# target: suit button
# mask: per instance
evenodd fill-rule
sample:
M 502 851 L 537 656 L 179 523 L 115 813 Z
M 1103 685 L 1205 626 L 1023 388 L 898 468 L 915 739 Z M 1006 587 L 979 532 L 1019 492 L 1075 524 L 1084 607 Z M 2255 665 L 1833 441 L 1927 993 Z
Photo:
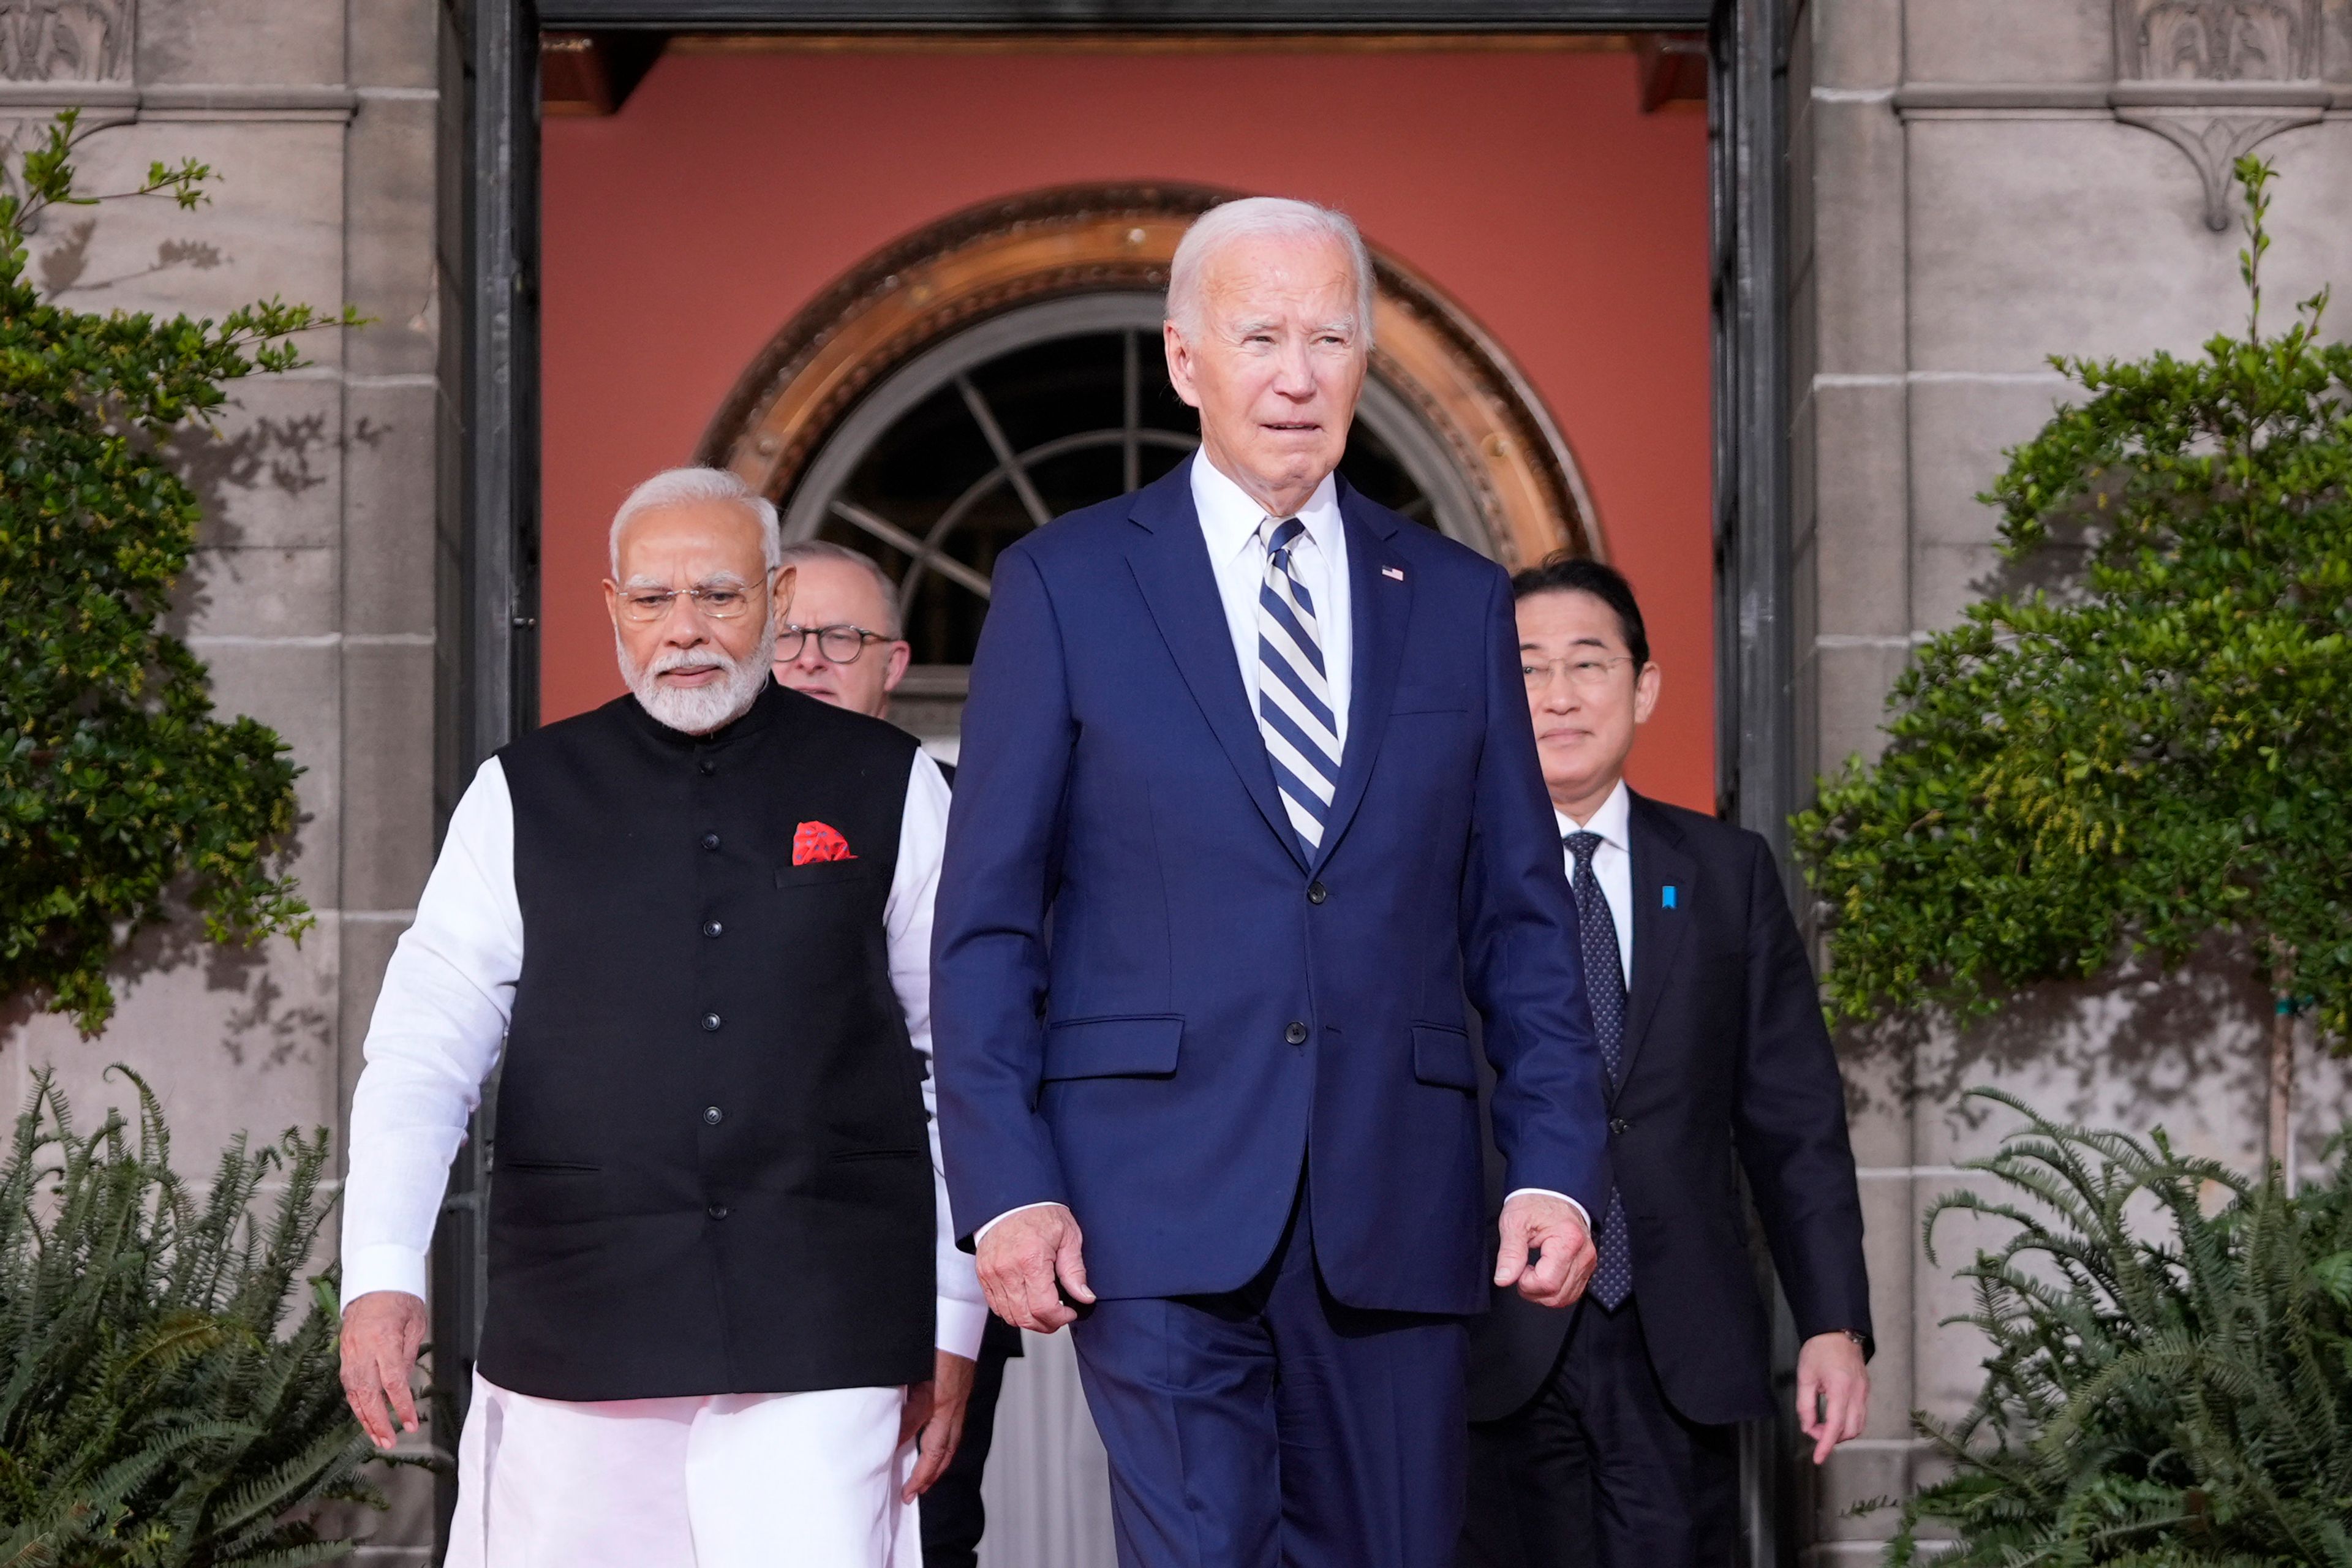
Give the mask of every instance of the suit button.
M 728 1215 L 730 1211 L 725 1204 L 714 1203 L 708 1205 L 706 1211 L 709 1217 L 713 1220 L 724 1220 Z
M 714 1012 L 704 1015 L 701 1020 L 701 1026 L 705 1032 L 715 1032 L 720 1028 L 722 1021 L 720 1016 Z
M 1318 880 L 1312 883 L 1307 890 L 1307 898 L 1310 903 L 1318 906 L 1324 903 L 1329 895 L 1325 885 Z
M 716 770 L 715 763 L 708 760 L 703 760 L 698 763 L 699 774 L 707 777 L 715 774 Z
M 715 920 L 706 922 L 702 928 L 702 934 L 709 938 L 718 938 L 722 934 L 723 926 L 720 921 Z
M 720 847 L 720 837 L 715 832 L 708 832 L 700 839 L 701 846 L 705 850 L 715 851 Z
M 1611 1120 L 1608 1125 L 1612 1134 L 1622 1136 L 1630 1131 L 1630 1122 L 1621 1118 Z
M 706 1108 L 703 1113 L 703 1119 L 707 1124 L 714 1126 L 719 1124 L 723 1118 L 723 1112 L 719 1107 L 714 1105 Z
M 1308 1037 L 1308 1029 L 1303 1022 L 1293 1021 L 1286 1027 L 1284 1037 L 1287 1043 L 1293 1046 L 1304 1045 Z

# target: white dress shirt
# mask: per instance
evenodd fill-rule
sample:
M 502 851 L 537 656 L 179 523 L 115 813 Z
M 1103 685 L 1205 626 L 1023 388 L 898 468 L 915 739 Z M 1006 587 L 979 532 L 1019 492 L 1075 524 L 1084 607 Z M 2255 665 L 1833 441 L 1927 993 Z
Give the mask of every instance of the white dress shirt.
M 1268 554 L 1258 535 L 1269 514 L 1236 483 L 1196 452 L 1190 469 L 1191 488 L 1228 623 L 1252 716 L 1256 716 L 1260 671 L 1260 600 Z M 1305 527 L 1305 538 L 1292 549 L 1292 570 L 1312 597 L 1325 672 L 1333 700 L 1336 736 L 1344 747 L 1348 732 L 1352 647 L 1351 603 L 1344 521 L 1337 501 L 1335 479 L 1327 476 L 1295 516 Z
M 1612 914 L 1625 987 L 1631 995 L 1633 971 L 1633 896 L 1629 839 L 1630 792 L 1622 778 L 1588 822 L 1580 824 L 1555 807 L 1555 815 L 1562 837 L 1568 874 L 1573 884 L 1576 858 L 1565 849 L 1565 837 L 1579 831 L 1593 832 L 1602 839 L 1593 855 L 1593 873 Z
M 501 1052 L 523 954 L 523 929 L 513 869 L 513 809 L 502 769 L 495 757 L 484 763 L 455 811 L 414 921 L 389 963 L 364 1047 L 366 1064 L 353 1093 L 341 1241 L 344 1304 L 375 1289 L 425 1296 L 427 1253 L 452 1162 Z M 930 1136 L 937 1210 L 938 1348 L 976 1358 L 987 1311 L 971 1258 L 958 1250 L 942 1175 L 932 1074 L 929 964 L 933 910 L 950 797 L 936 763 L 919 752 L 910 772 L 896 870 L 885 910 L 889 972 L 915 1049 L 925 1058 L 923 1093 Z

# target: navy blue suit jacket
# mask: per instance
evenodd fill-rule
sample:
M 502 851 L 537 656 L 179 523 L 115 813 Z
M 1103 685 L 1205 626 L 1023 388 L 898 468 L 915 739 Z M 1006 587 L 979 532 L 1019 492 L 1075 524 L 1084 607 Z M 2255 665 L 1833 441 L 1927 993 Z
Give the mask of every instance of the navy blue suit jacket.
M 1024 1204 L 1065 1202 L 1082 1225 L 1090 1286 L 1107 1298 L 1166 1297 L 1239 1289 L 1271 1258 L 1305 1170 L 1319 1268 L 1337 1298 L 1357 1307 L 1465 1314 L 1485 1305 L 1478 1081 L 1463 999 L 1479 1007 L 1497 1085 L 1492 1116 L 1512 1185 L 1563 1191 L 1597 1214 L 1607 1185 L 1602 1076 L 1581 990 L 1574 910 L 1532 740 L 1507 576 L 1497 566 L 1342 487 L 1354 633 L 1352 690 L 1342 773 L 1319 854 L 1308 858 L 1287 823 L 1238 666 L 1183 465 L 1139 492 L 1058 519 L 1002 555 L 975 662 L 936 916 L 932 977 L 940 1120 L 953 1212 L 963 1234 Z

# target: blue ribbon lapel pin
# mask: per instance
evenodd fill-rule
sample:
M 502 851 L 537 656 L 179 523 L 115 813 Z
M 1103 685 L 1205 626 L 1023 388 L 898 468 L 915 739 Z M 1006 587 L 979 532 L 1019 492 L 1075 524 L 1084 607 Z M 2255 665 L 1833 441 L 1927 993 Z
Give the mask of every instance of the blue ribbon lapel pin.
M 1664 885 L 1662 889 L 1662 908 L 1671 910 L 1678 908 L 1678 890 L 1675 885 Z

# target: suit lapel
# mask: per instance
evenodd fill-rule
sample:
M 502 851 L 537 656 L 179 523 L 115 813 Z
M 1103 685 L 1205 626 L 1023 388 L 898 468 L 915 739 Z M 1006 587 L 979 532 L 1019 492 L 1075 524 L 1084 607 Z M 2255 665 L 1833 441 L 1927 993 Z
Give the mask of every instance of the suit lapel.
M 1361 803 L 1392 705 L 1412 605 L 1412 584 L 1391 544 L 1395 527 L 1341 480 L 1339 494 L 1347 540 L 1353 644 L 1351 689 L 1340 773 L 1315 864 L 1316 869 L 1328 860 Z
M 1131 519 L 1139 528 L 1129 545 L 1129 563 L 1156 625 L 1195 700 L 1261 814 L 1289 852 L 1304 868 L 1303 851 L 1280 799 L 1257 722 L 1249 709 L 1228 624 L 1190 489 L 1189 464 L 1183 463 L 1137 493 Z
M 1640 795 L 1632 795 L 1628 827 L 1633 895 L 1633 984 L 1619 1085 L 1629 1081 L 1653 1018 L 1664 994 L 1692 916 L 1690 908 L 1696 892 L 1696 865 L 1681 847 L 1679 832 Z M 1666 889 L 1674 889 L 1671 904 Z

